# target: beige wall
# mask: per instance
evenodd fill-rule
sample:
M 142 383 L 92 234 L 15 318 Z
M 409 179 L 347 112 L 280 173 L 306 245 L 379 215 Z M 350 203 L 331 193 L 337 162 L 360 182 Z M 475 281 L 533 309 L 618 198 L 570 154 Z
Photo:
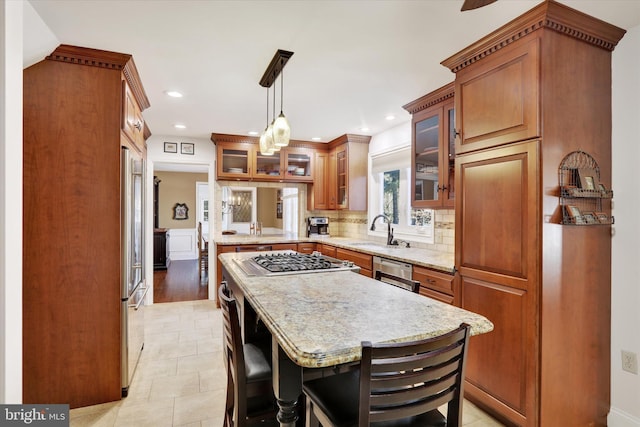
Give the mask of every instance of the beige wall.
M 196 182 L 208 182 L 208 175 L 205 173 L 195 173 L 173 172 L 155 171 L 154 176 L 161 180 L 159 185 L 158 210 L 158 224 L 160 228 L 171 228 L 175 229 L 196 228 L 196 213 L 197 209 L 196 198 Z M 176 203 L 185 203 L 189 209 L 187 220 L 173 220 L 173 208 Z

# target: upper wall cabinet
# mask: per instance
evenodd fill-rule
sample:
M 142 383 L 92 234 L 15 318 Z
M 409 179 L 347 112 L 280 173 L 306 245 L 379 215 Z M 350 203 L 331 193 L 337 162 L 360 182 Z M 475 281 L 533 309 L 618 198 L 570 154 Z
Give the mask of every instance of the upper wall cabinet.
M 317 173 L 313 183 L 313 187 L 308 193 L 308 210 L 338 209 L 358 211 L 365 211 L 367 207 L 367 162 L 370 137 L 360 135 L 346 134 L 326 144 L 326 150 L 318 150 L 315 159 Z
M 217 147 L 217 160 L 216 175 L 217 179 L 226 180 L 282 181 L 297 182 L 312 182 L 314 178 L 313 169 L 314 150 L 313 143 L 301 141 L 291 141 L 290 145 L 271 155 L 264 155 L 260 152 L 258 138 L 236 135 L 212 134 L 211 138 Z
M 476 150 L 529 139 L 540 136 L 539 111 L 539 40 L 535 39 L 527 43 L 508 46 L 499 50 L 488 59 L 472 67 L 465 67 L 456 74 L 455 99 L 458 121 L 456 126 L 459 136 L 456 149 L 459 154 Z
M 451 83 L 402 107 L 412 114 L 412 135 L 411 192 L 412 208 L 454 208 L 454 188 L 455 138 L 454 83 Z

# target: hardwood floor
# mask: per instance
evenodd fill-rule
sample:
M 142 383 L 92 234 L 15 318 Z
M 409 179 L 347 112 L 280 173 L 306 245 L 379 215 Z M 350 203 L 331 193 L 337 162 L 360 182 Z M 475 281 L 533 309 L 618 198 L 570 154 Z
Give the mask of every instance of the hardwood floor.
M 181 261 L 172 261 L 168 269 L 164 271 L 154 271 L 154 303 L 189 301 L 208 299 L 208 271 L 200 271 L 198 267 L 198 260 L 185 260 Z

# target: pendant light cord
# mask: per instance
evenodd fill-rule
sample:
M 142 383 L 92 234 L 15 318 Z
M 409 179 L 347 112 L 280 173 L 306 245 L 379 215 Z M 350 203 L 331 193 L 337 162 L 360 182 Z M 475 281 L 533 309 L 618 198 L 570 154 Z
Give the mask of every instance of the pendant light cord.
M 280 77 L 281 81 L 281 116 L 283 112 L 283 84 L 284 72 L 284 68 L 282 64 L 282 59 L 280 60 L 281 64 L 281 73 Z

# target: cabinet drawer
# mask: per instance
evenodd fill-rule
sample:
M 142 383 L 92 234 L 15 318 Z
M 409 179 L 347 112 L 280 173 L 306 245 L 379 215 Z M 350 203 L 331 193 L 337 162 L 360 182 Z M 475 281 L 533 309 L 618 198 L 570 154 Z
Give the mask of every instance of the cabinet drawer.
M 447 304 L 454 305 L 454 297 L 450 295 L 429 289 L 421 285 L 419 289 L 419 294 L 439 301 Z
M 336 247 L 324 244 L 319 244 L 317 245 L 318 249 L 322 254 L 323 255 L 331 257 L 336 257 Z
M 297 251 L 300 253 L 310 254 L 316 250 L 316 244 L 314 243 L 298 243 L 297 246 Z
M 298 247 L 296 243 L 283 243 L 281 244 L 271 244 L 272 248 L 272 250 L 276 251 L 277 250 L 290 250 L 297 251 L 297 247 Z
M 353 261 L 355 265 L 357 265 L 363 269 L 372 271 L 372 256 L 370 255 L 352 251 L 340 248 L 336 249 L 336 258 L 343 260 Z
M 453 297 L 454 293 L 454 280 L 455 276 L 443 273 L 417 266 L 413 266 L 413 279 L 419 281 L 421 290 L 420 291 L 422 294 L 422 288 L 428 289 L 449 295 Z
M 361 267 L 359 274 L 360 274 L 367 277 L 372 278 L 373 278 L 373 271 L 368 269 L 362 268 Z

